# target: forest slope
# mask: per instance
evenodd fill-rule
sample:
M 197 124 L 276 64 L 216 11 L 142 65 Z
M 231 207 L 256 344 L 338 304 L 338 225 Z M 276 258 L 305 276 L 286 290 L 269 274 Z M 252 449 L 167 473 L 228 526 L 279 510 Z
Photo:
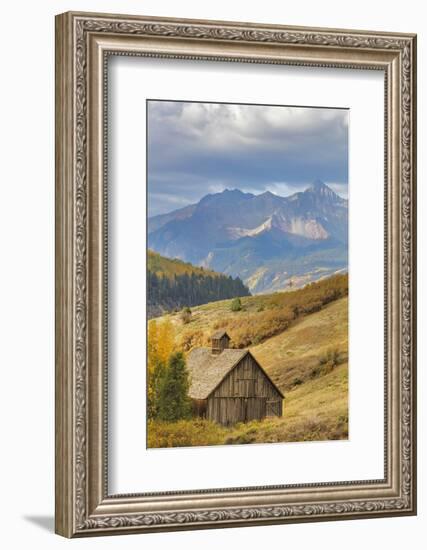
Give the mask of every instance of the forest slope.
M 165 312 L 198 305 L 224 299 L 249 295 L 249 292 L 240 279 L 218 273 L 211 270 L 201 268 L 177 259 L 166 258 L 150 250 L 147 256 L 147 279 L 148 317 L 150 318 L 161 315 Z

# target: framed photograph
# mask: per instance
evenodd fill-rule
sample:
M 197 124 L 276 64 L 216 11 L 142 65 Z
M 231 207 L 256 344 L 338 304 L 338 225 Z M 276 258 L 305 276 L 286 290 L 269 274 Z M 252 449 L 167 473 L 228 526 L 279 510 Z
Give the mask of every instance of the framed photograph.
M 308 28 L 69 12 L 56 17 L 56 533 L 68 537 L 406 515 L 416 514 L 416 257 L 415 211 L 416 141 L 416 36 L 409 34 Z

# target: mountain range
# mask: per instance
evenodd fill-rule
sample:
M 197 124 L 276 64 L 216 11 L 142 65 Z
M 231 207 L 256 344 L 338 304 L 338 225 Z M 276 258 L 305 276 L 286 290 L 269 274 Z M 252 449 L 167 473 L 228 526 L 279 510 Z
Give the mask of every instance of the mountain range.
M 176 258 L 235 277 L 239 276 L 253 293 L 270 292 L 304 284 L 339 271 L 346 271 L 348 262 L 348 201 L 337 194 L 322 181 L 316 180 L 304 191 L 283 197 L 267 192 L 257 195 L 234 189 L 204 196 L 200 201 L 169 213 L 148 218 L 148 247 L 169 258 Z

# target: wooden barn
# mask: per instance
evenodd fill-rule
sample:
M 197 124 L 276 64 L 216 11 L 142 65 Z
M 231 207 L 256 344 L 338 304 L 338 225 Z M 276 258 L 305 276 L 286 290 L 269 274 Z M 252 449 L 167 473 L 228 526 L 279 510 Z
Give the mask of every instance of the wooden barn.
M 187 364 L 190 376 L 190 384 L 189 395 L 193 402 L 195 413 L 199 416 L 210 419 L 223 425 L 231 425 L 236 423 L 262 419 L 267 416 L 282 416 L 282 401 L 284 397 L 282 393 L 247 349 L 229 349 L 230 338 L 225 331 L 218 331 L 212 335 L 212 348 L 196 348 L 191 351 L 188 357 Z

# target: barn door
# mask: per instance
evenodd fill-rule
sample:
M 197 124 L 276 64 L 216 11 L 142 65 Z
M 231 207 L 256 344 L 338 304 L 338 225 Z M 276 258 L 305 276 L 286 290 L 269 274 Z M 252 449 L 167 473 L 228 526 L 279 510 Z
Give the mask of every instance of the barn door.
M 280 402 L 277 400 L 267 400 L 266 407 L 266 416 L 280 416 L 280 409 L 279 411 L 280 406 Z

